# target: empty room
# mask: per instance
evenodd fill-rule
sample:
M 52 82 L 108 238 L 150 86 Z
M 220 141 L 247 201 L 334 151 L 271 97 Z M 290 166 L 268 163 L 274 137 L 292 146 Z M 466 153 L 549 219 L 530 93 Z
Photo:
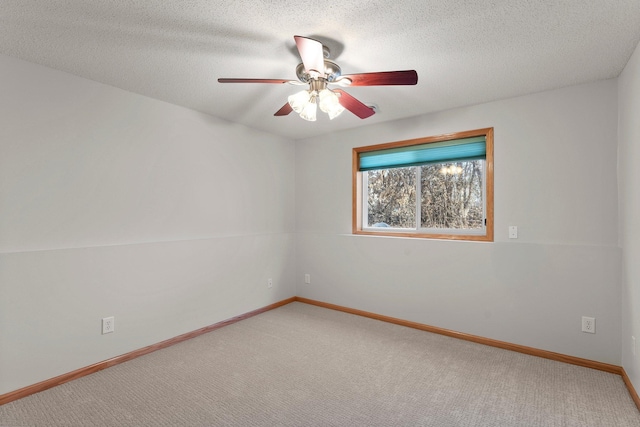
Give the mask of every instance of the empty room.
M 639 426 L 640 420 L 640 1 L 634 0 L 453 1 L 433 0 L 380 1 L 362 0 L 340 3 L 180 1 L 4 0 L 0 6 L 0 426 Z

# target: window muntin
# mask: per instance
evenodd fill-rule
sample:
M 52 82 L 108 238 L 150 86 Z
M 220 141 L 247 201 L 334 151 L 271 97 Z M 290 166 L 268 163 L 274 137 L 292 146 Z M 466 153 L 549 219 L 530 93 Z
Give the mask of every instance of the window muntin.
M 359 148 L 354 148 L 354 197 L 353 218 L 355 234 L 394 235 L 448 239 L 493 241 L 493 129 L 489 128 L 479 130 Z

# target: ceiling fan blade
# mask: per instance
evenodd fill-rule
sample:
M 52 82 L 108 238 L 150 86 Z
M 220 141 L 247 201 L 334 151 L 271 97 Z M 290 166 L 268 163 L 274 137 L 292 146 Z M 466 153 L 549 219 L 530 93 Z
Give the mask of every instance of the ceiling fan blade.
M 275 113 L 274 116 L 285 116 L 292 112 L 293 110 L 289 103 L 287 103 Z
M 300 36 L 294 36 L 295 42 L 306 71 L 309 75 L 313 71 L 315 71 L 324 77 L 324 62 L 323 47 L 322 43 L 316 40 Z
M 402 71 L 376 72 L 344 75 L 337 79 L 336 84 L 340 84 L 344 79 L 348 79 L 352 83 L 343 83 L 346 87 L 353 86 L 365 86 L 388 85 L 413 85 L 417 84 L 418 78 L 416 70 L 404 70 Z
M 282 79 L 264 79 L 242 78 L 219 78 L 218 81 L 220 83 L 267 83 L 276 84 L 291 83 L 294 81 Z
M 369 107 L 358 100 L 354 97 L 350 95 L 346 92 L 340 89 L 334 89 L 333 91 L 339 95 L 339 101 L 342 106 L 360 118 L 363 119 L 367 118 L 375 114 L 375 110 L 373 108 Z

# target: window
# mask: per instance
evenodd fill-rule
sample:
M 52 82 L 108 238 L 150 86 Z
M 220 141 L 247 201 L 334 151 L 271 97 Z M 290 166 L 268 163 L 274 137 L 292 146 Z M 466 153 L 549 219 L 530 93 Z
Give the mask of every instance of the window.
M 353 148 L 353 234 L 361 234 L 463 240 L 493 241 L 493 128 L 483 129 L 364 147 Z

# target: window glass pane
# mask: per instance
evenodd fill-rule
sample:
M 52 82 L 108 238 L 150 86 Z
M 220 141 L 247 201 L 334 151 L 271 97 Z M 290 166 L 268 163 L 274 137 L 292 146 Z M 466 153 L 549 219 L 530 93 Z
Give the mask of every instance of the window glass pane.
M 474 160 L 457 162 L 434 164 L 421 166 L 421 227 L 435 229 L 443 228 L 456 229 L 482 229 L 484 225 L 483 174 L 484 160 Z
M 368 227 L 416 228 L 415 212 L 416 208 L 416 168 L 400 168 L 373 170 L 365 172 L 368 176 Z

